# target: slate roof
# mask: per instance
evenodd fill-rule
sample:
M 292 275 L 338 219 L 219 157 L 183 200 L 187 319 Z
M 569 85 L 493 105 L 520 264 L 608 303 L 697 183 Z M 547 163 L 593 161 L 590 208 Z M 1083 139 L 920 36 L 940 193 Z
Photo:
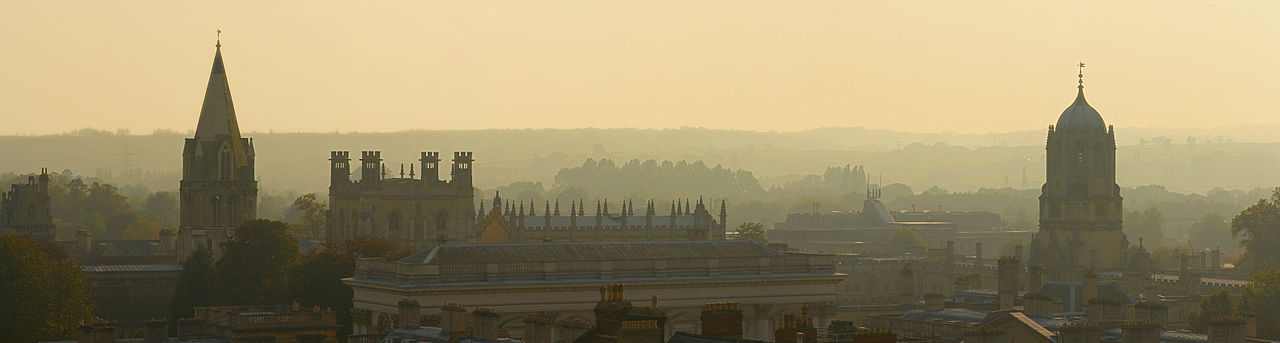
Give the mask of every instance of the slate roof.
M 978 326 L 986 317 L 988 312 L 965 308 L 945 308 L 945 309 L 929 311 L 925 310 L 912 310 L 905 313 L 900 317 L 900 319 L 924 322 L 940 322 L 953 323 L 959 325 Z
M 1088 104 L 1083 93 L 1083 87 L 1081 86 L 1078 92 L 1077 97 L 1071 105 L 1062 113 L 1055 126 L 1055 130 L 1072 129 L 1105 129 L 1105 123 L 1099 113 Z
M 707 258 L 738 258 L 782 256 L 787 255 L 755 242 L 734 240 L 732 241 L 684 241 L 662 242 L 559 242 L 537 243 L 485 244 L 457 244 L 439 245 L 431 247 L 399 260 L 406 263 L 435 264 L 492 263 L 516 262 L 610 261 L 644 259 L 651 259 L 655 257 L 700 259 Z

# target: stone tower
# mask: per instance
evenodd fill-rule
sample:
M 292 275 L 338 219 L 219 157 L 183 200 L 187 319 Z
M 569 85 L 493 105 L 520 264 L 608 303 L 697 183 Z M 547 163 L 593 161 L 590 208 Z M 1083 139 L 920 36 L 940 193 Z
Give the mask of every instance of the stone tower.
M 28 176 L 27 183 L 23 184 L 12 184 L 10 192 L 0 192 L 0 233 L 8 233 L 27 234 L 43 242 L 50 242 L 54 240 L 55 228 L 51 213 L 51 202 L 49 194 L 49 187 L 50 179 L 46 169 L 42 169 L 39 175 Z
M 1051 280 L 1071 281 L 1084 270 L 1092 268 L 1102 271 L 1117 271 L 1123 266 L 1124 252 L 1128 244 L 1122 232 L 1122 200 L 1115 179 L 1115 150 L 1114 128 L 1106 126 L 1100 114 L 1085 101 L 1081 72 L 1076 100 L 1062 113 L 1056 124 L 1049 127 L 1046 149 L 1046 179 L 1040 198 L 1040 228 L 1032 242 L 1031 264 L 1042 266 Z
M 254 148 L 251 140 L 241 137 L 225 70 L 219 41 L 194 137 L 186 139 L 183 151 L 183 174 L 180 183 L 180 195 L 181 209 L 178 250 L 180 256 L 187 256 L 199 243 L 211 248 L 230 236 L 235 226 L 256 218 L 257 198 L 257 183 L 254 170 Z

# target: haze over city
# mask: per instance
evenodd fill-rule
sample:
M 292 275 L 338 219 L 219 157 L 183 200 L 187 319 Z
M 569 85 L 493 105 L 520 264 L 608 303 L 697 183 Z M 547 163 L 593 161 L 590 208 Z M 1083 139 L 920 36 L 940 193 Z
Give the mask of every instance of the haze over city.
M 216 30 L 223 30 L 224 51 L 235 56 L 227 66 L 246 132 L 398 131 L 407 129 L 640 128 L 694 127 L 791 131 L 821 127 L 856 126 L 914 132 L 1000 132 L 1042 128 L 1072 99 L 1077 61 L 1085 61 L 1087 94 L 1117 127 L 1226 127 L 1280 124 L 1280 103 L 1264 100 L 1280 92 L 1280 22 L 1280 4 L 1269 1 L 1070 1 L 1052 2 L 820 1 L 796 3 L 765 1 L 651 1 L 629 4 L 589 1 L 525 2 L 312 2 L 300 1 L 132 2 L 128 3 L 7 1 L 0 4 L 0 80 L 0 111 L 10 118 L 35 117 L 58 120 L 10 120 L 0 127 L 3 134 L 48 134 L 90 128 L 148 133 L 156 129 L 191 130 L 202 89 Z

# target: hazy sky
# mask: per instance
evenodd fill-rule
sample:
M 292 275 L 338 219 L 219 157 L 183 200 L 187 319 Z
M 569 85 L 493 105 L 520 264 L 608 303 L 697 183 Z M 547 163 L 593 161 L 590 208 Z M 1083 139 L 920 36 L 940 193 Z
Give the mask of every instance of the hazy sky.
M 1117 126 L 1208 127 L 1280 123 L 1280 1 L 744 1 L 227 1 L 0 1 L 0 134 L 61 132 L 87 127 L 147 133 L 159 129 L 194 130 L 213 55 L 215 30 L 223 29 L 223 54 L 243 131 L 382 131 L 432 129 L 624 127 L 665 128 L 686 126 L 762 130 L 791 130 L 835 126 L 861 126 L 912 131 L 978 132 L 1041 129 L 1052 123 L 1075 96 L 1076 61 L 1085 60 L 1086 94 L 1108 122 Z

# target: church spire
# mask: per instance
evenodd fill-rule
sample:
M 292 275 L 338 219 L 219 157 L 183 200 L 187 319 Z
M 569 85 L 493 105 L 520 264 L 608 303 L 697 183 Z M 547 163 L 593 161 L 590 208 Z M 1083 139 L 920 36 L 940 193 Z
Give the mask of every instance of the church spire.
M 248 166 L 248 161 L 246 149 L 242 141 L 220 48 L 220 30 L 217 42 L 214 59 L 199 117 L 194 139 L 201 141 L 213 141 L 220 137 L 226 137 L 230 138 L 231 147 L 237 166 Z

